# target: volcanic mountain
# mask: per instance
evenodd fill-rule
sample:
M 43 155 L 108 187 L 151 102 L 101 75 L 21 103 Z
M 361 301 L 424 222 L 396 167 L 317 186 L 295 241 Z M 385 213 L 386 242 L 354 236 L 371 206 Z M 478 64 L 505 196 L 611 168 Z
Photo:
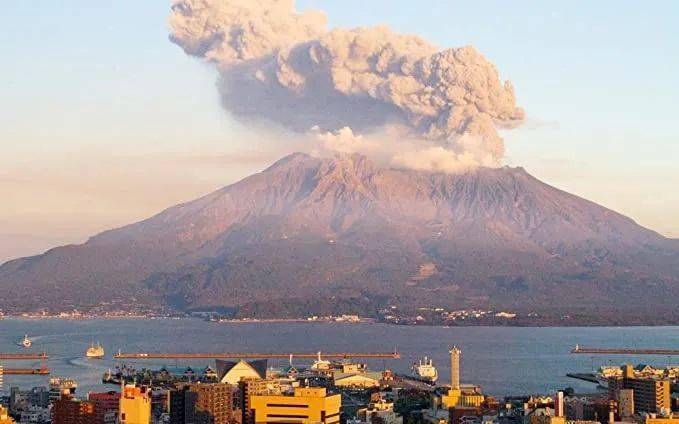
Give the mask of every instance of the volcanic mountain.
M 36 256 L 11 261 L 0 267 L 1 307 L 7 310 L 89 308 L 102 302 L 126 306 L 145 305 L 183 310 L 226 308 L 245 314 L 283 316 L 352 311 L 370 314 L 382 306 L 471 308 L 477 307 L 593 314 L 614 311 L 643 316 L 673 311 L 679 290 L 679 243 L 642 227 L 618 213 L 540 182 L 521 168 L 482 168 L 456 175 L 380 168 L 359 154 L 321 159 L 298 153 L 283 158 L 265 170 L 189 203 L 176 205 L 144 221 L 96 235 L 83 244 L 58 247 Z

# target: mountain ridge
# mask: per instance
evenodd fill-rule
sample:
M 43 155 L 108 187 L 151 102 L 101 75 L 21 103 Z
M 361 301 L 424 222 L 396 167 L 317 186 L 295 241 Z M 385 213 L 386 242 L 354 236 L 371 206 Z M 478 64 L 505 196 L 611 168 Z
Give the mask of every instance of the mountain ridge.
M 679 294 L 679 242 L 642 227 L 621 214 L 541 182 L 521 168 L 482 168 L 456 175 L 382 168 L 359 154 L 319 158 L 296 152 L 279 160 L 266 169 L 195 200 L 175 205 L 145 220 L 98 234 L 83 244 L 55 248 L 37 256 L 9 261 L 0 267 L 0 289 L 22 286 L 0 304 L 7 311 L 16 303 L 51 308 L 50 295 L 60 298 L 62 307 L 88 307 L 106 300 L 123 305 L 127 295 L 137 303 L 182 310 L 220 307 L 255 311 L 293 298 L 308 308 L 308 298 L 349 300 L 369 309 L 393 303 L 406 306 L 444 304 L 449 307 L 503 307 L 517 309 L 583 309 L 594 313 L 596 308 L 615 308 L 623 304 L 633 307 L 651 299 L 660 308 L 672 306 L 669 299 Z

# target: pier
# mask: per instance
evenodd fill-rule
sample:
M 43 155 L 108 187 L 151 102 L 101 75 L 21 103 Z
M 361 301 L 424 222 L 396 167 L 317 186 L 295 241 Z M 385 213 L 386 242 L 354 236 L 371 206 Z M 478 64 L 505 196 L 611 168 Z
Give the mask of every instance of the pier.
M 380 359 L 396 359 L 400 358 L 399 352 L 351 352 L 329 353 L 264 353 L 237 352 L 214 353 L 176 353 L 144 352 L 124 353 L 120 351 L 114 355 L 114 359 L 230 359 L 287 359 L 291 357 L 315 359 L 320 355 L 324 358 L 338 359 L 351 358 Z
M 50 358 L 45 352 L 40 353 L 0 353 L 0 360 L 45 360 Z
M 655 355 L 670 356 L 679 355 L 679 349 L 642 349 L 620 348 L 601 348 L 583 347 L 576 345 L 571 351 L 572 354 L 608 355 Z
M 44 366 L 40 368 L 4 368 L 3 371 L 4 375 L 50 375 L 50 370 Z

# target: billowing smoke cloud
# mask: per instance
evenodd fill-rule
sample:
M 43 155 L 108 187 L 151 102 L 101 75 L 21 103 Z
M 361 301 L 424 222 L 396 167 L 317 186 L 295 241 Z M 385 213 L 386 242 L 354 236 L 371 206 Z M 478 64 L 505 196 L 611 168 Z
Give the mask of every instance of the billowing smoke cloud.
M 224 107 L 241 118 L 268 121 L 301 133 L 312 133 L 327 148 L 337 144 L 328 142 L 328 138 L 367 135 L 358 151 L 391 152 L 392 165 L 449 172 L 474 166 L 497 164 L 504 154 L 504 145 L 497 128 L 514 126 L 524 118 L 523 110 L 517 107 L 513 88 L 509 82 L 501 82 L 496 68 L 472 47 L 440 50 L 417 36 L 397 34 L 385 27 L 328 30 L 325 15 L 318 11 L 295 12 L 293 0 L 178 0 L 173 4 L 170 19 L 171 39 L 188 53 L 215 63 L 220 71 L 219 87 Z M 399 132 L 397 137 L 384 136 L 395 131 Z

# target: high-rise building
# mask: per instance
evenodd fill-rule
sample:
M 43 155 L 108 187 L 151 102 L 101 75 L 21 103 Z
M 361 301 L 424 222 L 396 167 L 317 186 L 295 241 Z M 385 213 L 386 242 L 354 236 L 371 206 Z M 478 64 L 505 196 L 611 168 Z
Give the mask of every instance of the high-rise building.
M 294 395 L 256 395 L 251 397 L 250 406 L 255 423 L 314 423 L 333 424 L 340 422 L 341 395 L 337 394 L 332 395 L 328 394 L 325 388 L 297 387 L 294 391 Z
M 234 386 L 224 383 L 196 383 L 181 385 L 170 392 L 170 424 L 227 424 L 232 422 Z
M 451 389 L 460 389 L 460 360 L 461 350 L 454 345 L 450 352 L 451 380 Z
M 133 384 L 124 386 L 120 397 L 118 423 L 121 424 L 149 424 L 151 421 L 151 400 L 150 389 L 144 386 L 138 386 Z
M 92 392 L 88 394 L 88 401 L 93 404 L 94 409 L 95 421 L 98 424 L 110 424 L 110 421 L 114 421 L 119 412 L 120 397 L 120 393 L 112 391 L 109 392 L 97 393 Z
M 554 402 L 554 415 L 557 417 L 565 417 L 564 406 L 564 392 L 562 391 L 558 391 L 555 397 Z
M 615 377 L 609 379 L 609 392 L 611 398 L 619 402 L 621 390 L 629 389 L 633 391 L 634 412 L 660 413 L 671 409 L 670 387 L 670 381 L 666 379 L 640 378 L 636 378 L 625 369 L 623 371 L 623 377 Z
M 54 401 L 52 409 L 52 424 L 94 424 L 95 422 L 94 407 L 92 403 L 87 401 L 78 400 L 74 398 L 69 394 L 63 394 L 60 399 Z

